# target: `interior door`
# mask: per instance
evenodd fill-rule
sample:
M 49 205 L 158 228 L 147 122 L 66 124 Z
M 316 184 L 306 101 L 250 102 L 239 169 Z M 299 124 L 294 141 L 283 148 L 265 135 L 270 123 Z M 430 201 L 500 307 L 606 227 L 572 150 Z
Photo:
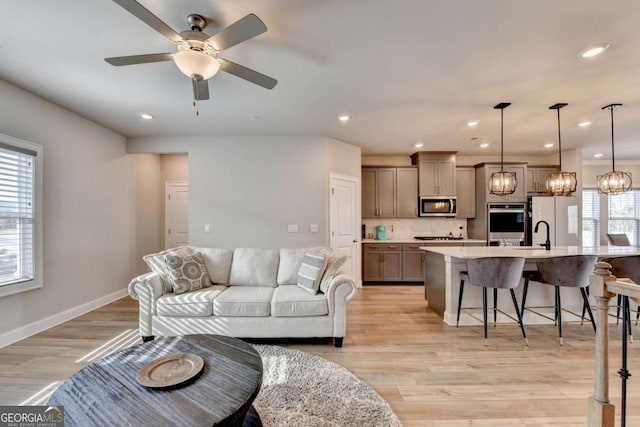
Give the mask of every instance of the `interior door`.
M 347 256 L 347 260 L 341 269 L 350 274 L 359 285 L 360 283 L 360 263 L 359 226 L 360 222 L 359 211 L 359 206 L 358 178 L 332 174 L 330 180 L 330 245 L 333 251 Z
M 188 205 L 189 193 L 188 184 L 182 183 L 167 183 L 165 190 L 165 249 L 188 244 Z

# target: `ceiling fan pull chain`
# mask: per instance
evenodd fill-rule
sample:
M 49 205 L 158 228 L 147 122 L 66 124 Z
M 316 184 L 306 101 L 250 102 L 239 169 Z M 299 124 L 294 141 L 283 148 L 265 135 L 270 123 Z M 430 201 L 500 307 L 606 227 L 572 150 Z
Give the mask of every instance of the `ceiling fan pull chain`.
M 192 78 L 194 86 L 194 96 L 193 105 L 195 108 L 196 112 L 195 116 L 199 116 L 198 102 L 196 101 L 199 99 L 198 84 L 198 80 L 194 74 Z

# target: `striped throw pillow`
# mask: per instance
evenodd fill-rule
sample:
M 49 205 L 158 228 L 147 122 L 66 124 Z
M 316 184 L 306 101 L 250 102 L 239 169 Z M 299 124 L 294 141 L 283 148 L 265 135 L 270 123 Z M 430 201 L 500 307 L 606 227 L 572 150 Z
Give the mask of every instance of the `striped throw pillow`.
M 297 281 L 297 286 L 312 294 L 317 294 L 322 276 L 326 267 L 327 261 L 327 255 L 318 253 L 314 254 L 306 253 L 303 258 L 302 263 L 298 272 Z

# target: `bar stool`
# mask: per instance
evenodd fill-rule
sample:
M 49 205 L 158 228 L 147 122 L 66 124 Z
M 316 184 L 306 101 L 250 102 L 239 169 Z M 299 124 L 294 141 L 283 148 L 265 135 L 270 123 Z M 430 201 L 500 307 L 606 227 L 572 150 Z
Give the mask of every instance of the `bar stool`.
M 527 346 L 528 342 L 515 295 L 514 288 L 518 286 L 524 265 L 525 259 L 520 257 L 489 257 L 485 258 L 471 259 L 467 261 L 467 272 L 459 272 L 460 283 L 456 326 L 459 326 L 460 313 L 465 282 L 482 287 L 483 293 L 483 316 L 484 334 L 485 346 L 488 342 L 487 339 L 488 332 L 487 323 L 487 288 L 494 288 L 494 323 L 496 319 L 497 307 L 497 289 L 509 289 L 511 294 L 519 325 Z M 513 319 L 514 318 L 503 312 L 502 313 Z
M 537 272 L 525 272 L 521 311 L 524 314 L 529 282 L 534 281 L 543 284 L 555 286 L 555 318 L 558 328 L 560 345 L 563 345 L 562 320 L 562 309 L 560 293 L 560 287 L 579 288 L 583 299 L 583 307 L 588 313 L 595 332 L 595 323 L 589 302 L 586 289 L 589 284 L 589 277 L 593 270 L 598 257 L 594 255 L 573 255 L 571 256 L 565 256 L 541 259 L 537 260 Z
M 618 278 L 628 278 L 637 284 L 640 284 L 640 256 L 626 256 L 622 257 L 616 257 L 603 260 L 612 266 L 611 273 Z M 624 297 L 628 299 L 626 301 L 628 324 L 629 336 L 633 342 L 633 336 L 631 326 L 630 313 L 628 297 Z M 617 318 L 620 319 L 621 295 L 618 295 Z M 636 311 L 636 324 L 640 313 L 640 309 Z
M 615 246 L 631 246 L 629 239 L 625 233 L 607 233 L 607 237 L 610 245 Z M 620 317 L 620 311 L 622 304 L 622 296 L 617 294 L 617 298 L 616 317 L 617 317 L 616 324 L 618 324 Z M 640 316 L 640 310 L 637 310 L 636 320 L 638 320 L 638 316 Z M 629 322 L 629 330 L 631 335 L 631 326 Z M 622 275 L 619 277 L 626 277 L 630 278 L 632 277 Z M 636 280 L 632 279 L 634 282 Z M 639 281 L 635 283 L 640 283 Z M 614 275 L 618 275 L 614 273 Z

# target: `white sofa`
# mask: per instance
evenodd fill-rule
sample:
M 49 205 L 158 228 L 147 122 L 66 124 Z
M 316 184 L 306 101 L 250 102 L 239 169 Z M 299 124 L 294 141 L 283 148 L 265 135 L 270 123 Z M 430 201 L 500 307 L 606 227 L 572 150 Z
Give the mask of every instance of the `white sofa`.
M 161 336 L 208 333 L 244 338 L 297 338 L 334 337 L 335 347 L 341 347 L 346 328 L 346 302 L 356 294 L 356 285 L 351 277 L 338 270 L 331 275 L 328 268 L 322 280 L 319 293 L 314 295 L 296 285 L 297 275 L 304 253 L 330 252 L 330 248 L 306 248 L 273 250 L 242 248 L 232 250 L 192 247 L 188 246 L 172 250 L 187 253 L 202 252 L 212 286 L 179 294 L 171 292 L 162 268 L 166 251 L 144 257 L 153 271 L 134 278 L 129 285 L 129 294 L 139 302 L 139 331 L 145 341 Z

